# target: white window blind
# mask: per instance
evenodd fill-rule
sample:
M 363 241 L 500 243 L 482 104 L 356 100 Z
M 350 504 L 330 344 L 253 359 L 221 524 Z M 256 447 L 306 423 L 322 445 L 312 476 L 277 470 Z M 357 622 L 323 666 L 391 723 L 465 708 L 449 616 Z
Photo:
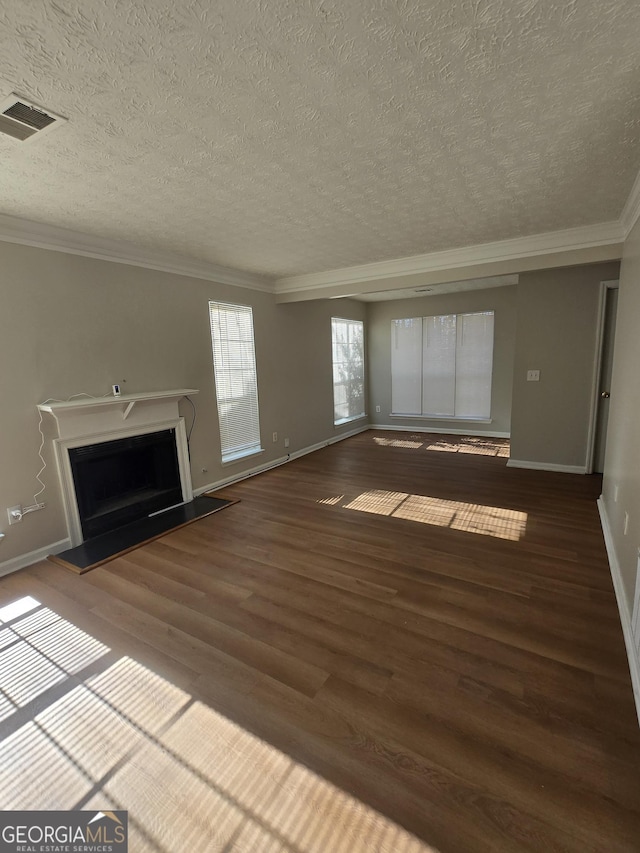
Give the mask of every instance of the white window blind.
M 422 390 L 422 413 L 427 412 L 435 416 L 455 416 L 456 376 L 456 315 L 451 315 L 423 317 Z
M 483 418 L 488 420 L 491 410 L 491 389 L 493 354 L 494 324 L 494 312 L 482 312 L 478 313 L 459 315 L 457 326 L 455 417 Z
M 248 306 L 209 302 L 215 382 L 221 441 L 222 461 L 227 462 L 258 452 L 261 448 L 252 308 Z
M 332 345 L 334 408 L 334 424 L 338 425 L 365 415 L 364 384 L 364 327 L 362 322 L 332 317 Z
M 417 415 L 437 418 L 490 419 L 494 328 L 494 311 L 392 320 L 392 410 L 394 414 Z
M 422 318 L 408 318 L 392 321 L 392 413 L 417 414 L 422 414 Z

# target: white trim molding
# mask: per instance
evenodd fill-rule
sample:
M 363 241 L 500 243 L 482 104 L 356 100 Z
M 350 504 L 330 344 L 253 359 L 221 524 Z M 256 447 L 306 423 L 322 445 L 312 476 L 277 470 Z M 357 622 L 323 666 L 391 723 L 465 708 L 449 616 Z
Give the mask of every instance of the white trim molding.
M 290 296 L 317 298 L 324 296 L 355 295 L 372 290 L 371 282 L 392 279 L 395 288 L 407 288 L 407 277 L 435 274 L 438 281 L 452 281 L 466 278 L 460 271 L 469 270 L 467 277 L 478 277 L 483 274 L 477 268 L 498 264 L 510 264 L 514 267 L 501 272 L 519 272 L 528 269 L 619 259 L 625 235 L 620 220 L 598 224 L 440 251 L 414 256 L 316 273 L 276 279 L 275 291 L 279 301 L 287 301 Z M 538 257 L 539 262 L 526 265 L 525 260 Z M 607 250 L 596 255 L 591 251 L 598 248 Z M 341 288 L 344 294 L 336 293 Z
M 198 487 L 193 490 L 194 497 L 197 497 L 208 492 L 214 491 L 239 482 L 265 472 L 281 465 L 289 461 L 288 457 L 284 456 L 258 466 L 238 472 L 229 476 L 203 486 Z
M 67 538 L 51 544 L 0 563 L 0 577 L 4 576 L 46 559 L 50 555 L 59 553 L 71 547 L 71 540 Z
M 166 419 L 178 419 L 177 404 L 182 398 L 199 394 L 198 389 L 177 389 L 173 390 L 129 394 L 125 395 L 96 397 L 85 396 L 59 401 L 52 401 L 37 405 L 39 411 L 51 414 L 55 418 L 59 439 L 86 437 L 101 434 L 108 430 L 120 430 L 128 419 L 128 427 L 135 425 L 141 427 Z
M 193 497 L 185 423 L 183 418 L 176 419 L 135 427 L 131 429 L 109 430 L 102 433 L 97 433 L 87 436 L 54 439 L 53 444 L 71 547 L 75 547 L 84 542 L 75 486 L 69 454 L 71 449 L 99 443 L 149 434 L 166 430 L 174 430 L 182 499 L 185 503 L 191 501 Z
M 8 242 L 150 269 L 235 286 L 272 293 L 274 289 L 272 279 L 266 276 L 220 266 L 212 263 L 140 246 L 129 242 L 98 237 L 69 229 L 0 214 L 0 241 Z
M 598 418 L 598 413 L 600 405 L 600 385 L 605 337 L 606 304 L 608 290 L 619 289 L 619 279 L 613 280 L 601 281 L 599 294 L 595 341 L 591 396 L 590 418 L 588 427 L 586 461 L 586 473 L 593 473 L 595 461 Z
M 631 617 L 625 595 L 619 562 L 616 553 L 605 503 L 601 495 L 597 502 L 608 558 L 612 580 L 617 602 L 623 632 L 638 719 L 640 725 L 640 662 L 634 640 Z
M 228 486 L 260 474 L 306 455 L 373 428 L 368 423 L 353 430 L 340 434 L 328 439 L 292 452 L 286 456 L 281 457 L 248 470 L 243 471 L 201 487 L 195 488 L 193 494 L 196 496 Z
M 625 239 L 637 221 L 640 216 L 640 172 L 639 172 L 627 199 L 626 203 L 620 217 L 620 223 L 622 227 Z
M 40 404 L 37 409 L 52 415 L 56 421 L 58 436 L 53 442 L 69 538 L 73 548 L 83 542 L 83 537 L 73 474 L 69 454 L 70 449 L 104 442 L 167 430 L 174 431 L 182 497 L 185 502 L 192 500 L 193 494 L 186 432 L 184 420 L 179 414 L 178 404 L 183 397 L 198 394 L 197 389 L 178 389 L 98 398 L 86 397 Z
M 369 422 L 345 432 L 338 434 L 331 438 L 326 440 L 294 452 L 290 456 L 290 460 L 293 460 L 341 441 L 374 428 Z M 335 429 L 339 429 L 341 425 L 338 425 Z
M 507 467 L 565 473 L 578 474 L 587 474 L 587 469 L 585 465 L 579 466 L 574 466 L 545 462 L 518 460 L 510 458 L 507 463 Z
M 501 274 L 513 274 L 529 270 L 620 259 L 624 240 L 640 213 L 640 175 L 619 220 L 520 237 L 350 267 L 275 279 L 271 276 L 244 271 L 124 241 L 101 237 L 53 225 L 0 214 L 0 241 L 14 243 L 160 271 L 275 294 L 278 302 L 320 298 L 339 298 L 373 291 L 372 282 L 388 280 L 384 289 L 401 289 L 411 285 L 411 277 L 418 279 L 417 284 L 444 283 Z

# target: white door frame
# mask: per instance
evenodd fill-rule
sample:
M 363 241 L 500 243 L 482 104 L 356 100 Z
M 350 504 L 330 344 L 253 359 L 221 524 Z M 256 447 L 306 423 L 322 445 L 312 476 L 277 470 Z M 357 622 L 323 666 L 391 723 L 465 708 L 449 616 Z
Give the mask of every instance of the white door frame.
M 607 291 L 619 288 L 619 280 L 613 280 L 601 281 L 596 328 L 595 355 L 594 360 L 591 399 L 591 412 L 587 440 L 587 449 L 585 470 L 587 474 L 593 473 L 596 444 L 596 431 L 600 393 L 599 388 L 601 376 L 604 338 L 605 315 Z

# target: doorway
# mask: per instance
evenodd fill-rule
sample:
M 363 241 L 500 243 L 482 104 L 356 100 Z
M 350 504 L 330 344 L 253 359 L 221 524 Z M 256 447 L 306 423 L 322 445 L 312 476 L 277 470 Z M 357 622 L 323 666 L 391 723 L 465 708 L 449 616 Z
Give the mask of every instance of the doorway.
M 600 340 L 594 405 L 592 421 L 593 425 L 593 435 L 591 453 L 591 471 L 595 473 L 603 473 L 605 457 L 610 400 L 614 345 L 618 297 L 618 281 L 610 281 L 601 283 L 603 288 L 600 317 Z

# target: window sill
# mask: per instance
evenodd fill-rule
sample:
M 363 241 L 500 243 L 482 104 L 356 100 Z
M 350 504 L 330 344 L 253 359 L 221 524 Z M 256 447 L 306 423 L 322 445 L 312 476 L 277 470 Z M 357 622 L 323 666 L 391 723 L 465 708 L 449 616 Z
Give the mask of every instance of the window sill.
M 230 455 L 226 457 L 223 457 L 221 463 L 223 467 L 251 457 L 259 455 L 265 452 L 263 448 L 260 447 Z
M 456 423 L 471 423 L 492 424 L 492 418 L 464 417 L 429 415 L 403 414 L 399 413 L 390 413 L 390 418 L 407 419 L 411 419 L 427 421 L 442 421 Z
M 358 415 L 347 418 L 341 419 L 337 421 L 334 421 L 334 429 L 347 424 L 354 422 L 358 420 L 363 420 L 367 418 L 366 412 Z

